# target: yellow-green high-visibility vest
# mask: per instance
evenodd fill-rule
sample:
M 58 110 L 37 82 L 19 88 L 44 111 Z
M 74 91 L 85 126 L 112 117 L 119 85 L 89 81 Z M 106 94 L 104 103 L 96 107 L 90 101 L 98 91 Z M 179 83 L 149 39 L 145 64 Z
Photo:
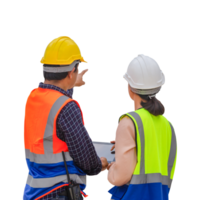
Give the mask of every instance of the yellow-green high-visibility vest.
M 146 109 L 142 108 L 132 112 L 128 113 L 120 117 L 120 121 L 123 117 L 128 116 L 133 122 L 135 127 L 135 131 L 137 150 L 137 163 L 130 182 L 123 186 L 119 187 L 116 186 L 109 191 L 112 195 L 111 199 L 116 200 L 121 200 L 119 199 L 128 200 L 168 200 L 168 196 L 173 178 L 175 169 L 176 162 L 177 148 L 176 138 L 173 126 L 171 124 L 165 117 L 161 115 L 157 116 L 151 115 Z

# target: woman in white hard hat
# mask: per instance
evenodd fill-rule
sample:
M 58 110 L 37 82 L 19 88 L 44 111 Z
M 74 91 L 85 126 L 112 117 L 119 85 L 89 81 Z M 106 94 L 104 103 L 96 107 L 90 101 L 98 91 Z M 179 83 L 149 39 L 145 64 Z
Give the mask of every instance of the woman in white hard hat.
M 168 200 L 168 195 L 170 190 L 176 163 L 176 155 L 177 149 L 175 132 L 170 122 L 163 116 L 164 112 L 164 106 L 155 97 L 160 90 L 165 81 L 164 75 L 155 60 L 147 56 L 141 55 L 132 60 L 124 77 L 128 82 L 128 88 L 129 94 L 135 105 L 135 111 L 125 114 L 120 117 L 119 123 L 116 134 L 115 147 L 115 162 L 111 163 L 108 167 L 109 172 L 108 177 L 109 182 L 115 186 L 109 191 L 112 195 L 112 200 L 132 200 Z

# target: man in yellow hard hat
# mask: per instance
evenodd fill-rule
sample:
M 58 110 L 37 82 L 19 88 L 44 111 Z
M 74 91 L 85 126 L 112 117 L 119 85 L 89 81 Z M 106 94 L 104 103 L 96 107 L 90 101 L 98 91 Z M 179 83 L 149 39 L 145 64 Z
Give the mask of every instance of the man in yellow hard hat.
M 40 83 L 38 88 L 34 89 L 29 96 L 27 101 L 25 115 L 25 128 L 24 132 L 25 142 L 26 161 L 29 169 L 29 173 L 24 193 L 23 200 L 41 199 L 39 200 L 68 199 L 68 197 L 62 197 L 71 180 L 81 188 L 75 199 L 82 200 L 82 195 L 86 196 L 83 191 L 86 186 L 86 175 L 95 175 L 106 168 L 108 165 L 106 158 L 98 158 L 92 142 L 84 126 L 84 122 L 82 112 L 78 102 L 72 99 L 73 87 L 85 85 L 82 78 L 87 69 L 78 75 L 78 67 L 80 62 L 85 62 L 76 43 L 68 37 L 59 37 L 51 42 L 47 47 L 44 56 L 40 62 L 44 64 L 43 69 L 45 79 L 44 83 Z M 66 170 L 68 168 L 69 176 L 67 179 Z

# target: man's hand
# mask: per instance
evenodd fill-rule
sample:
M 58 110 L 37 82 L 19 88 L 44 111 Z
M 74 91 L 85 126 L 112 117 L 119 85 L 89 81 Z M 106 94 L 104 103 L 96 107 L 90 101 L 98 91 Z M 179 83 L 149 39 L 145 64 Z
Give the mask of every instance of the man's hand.
M 100 171 L 104 171 L 108 166 L 108 163 L 106 158 L 105 157 L 101 157 L 100 159 L 102 164 L 102 170 Z
M 83 80 L 83 75 L 89 70 L 87 69 L 85 70 L 82 71 L 82 72 L 78 74 L 77 79 L 75 85 L 77 87 L 79 87 L 85 84 L 85 82 Z

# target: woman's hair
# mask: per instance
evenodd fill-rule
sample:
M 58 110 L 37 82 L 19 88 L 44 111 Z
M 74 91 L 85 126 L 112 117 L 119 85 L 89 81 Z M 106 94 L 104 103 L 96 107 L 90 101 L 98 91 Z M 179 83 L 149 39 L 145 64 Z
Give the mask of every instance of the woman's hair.
M 53 73 L 41 71 L 41 77 L 45 80 L 49 80 L 47 81 L 54 80 L 61 80 L 67 77 L 68 73 L 68 72 L 57 73 Z M 77 68 L 78 64 L 76 64 L 75 67 L 74 74 L 77 70 Z M 55 67 L 55 65 L 52 65 L 52 67 Z
M 141 95 L 137 94 L 144 100 L 146 100 L 146 102 L 141 101 L 141 103 L 140 103 L 144 109 L 148 110 L 150 113 L 156 116 L 161 115 L 163 115 L 165 111 L 165 109 L 161 102 L 157 99 L 155 98 L 157 97 L 151 97 L 150 99 L 149 95 Z

